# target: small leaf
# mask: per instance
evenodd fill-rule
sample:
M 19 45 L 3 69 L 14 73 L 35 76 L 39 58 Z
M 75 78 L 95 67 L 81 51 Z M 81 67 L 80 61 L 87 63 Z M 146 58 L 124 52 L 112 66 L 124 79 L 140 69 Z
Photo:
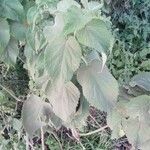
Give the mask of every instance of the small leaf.
M 60 38 L 56 41 L 58 42 L 54 42 L 47 47 L 45 53 L 45 66 L 46 68 L 53 80 L 58 79 L 56 78 L 61 77 L 63 80 L 68 81 L 70 80 L 74 72 L 75 71 L 76 71 L 79 66 L 81 58 L 81 51 L 80 46 L 76 40 L 73 36 L 71 36 L 67 38 L 69 39 Z
M 101 73 L 102 62 L 97 60 L 93 60 L 88 66 L 84 66 L 79 69 L 77 73 L 77 78 L 82 87 L 84 96 L 90 103 L 90 104 L 103 111 L 110 112 L 117 100 L 118 94 L 118 84 L 114 77 L 110 74 L 106 65 Z
M 0 19 L 0 57 L 1 55 L 5 49 L 8 43 L 10 38 L 10 34 L 9 33 L 10 31 L 9 26 L 7 20 L 3 19 Z

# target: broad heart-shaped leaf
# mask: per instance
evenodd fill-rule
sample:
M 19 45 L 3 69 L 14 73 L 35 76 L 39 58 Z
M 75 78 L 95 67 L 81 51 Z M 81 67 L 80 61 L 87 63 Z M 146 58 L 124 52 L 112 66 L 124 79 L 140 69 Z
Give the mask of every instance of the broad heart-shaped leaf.
M 134 76 L 131 80 L 129 84 L 131 84 L 129 85 L 133 87 L 137 86 L 145 90 L 150 92 L 150 72 L 144 72 L 142 73 L 141 73 L 137 75 Z
M 56 78 L 61 77 L 63 80 L 68 81 L 70 80 L 74 72 L 75 71 L 76 71 L 79 66 L 81 58 L 81 50 L 79 45 L 75 38 L 72 36 L 68 37 L 68 39 L 62 38 L 56 39 L 58 40 L 54 42 L 47 46 L 45 53 L 45 66 L 46 68 L 53 80 L 58 79 Z
M 91 17 L 89 17 L 89 15 L 84 14 L 81 8 L 75 7 L 71 7 L 64 15 L 65 26 L 64 27 L 64 31 L 63 31 L 65 35 L 67 35 L 71 33 L 73 33 L 79 30 L 85 26 L 87 22 L 88 23 L 91 19 Z
M 9 65 L 13 65 L 11 66 L 15 65 L 17 58 L 17 57 L 19 53 L 18 43 L 17 40 L 16 40 L 13 38 L 11 38 L 5 50 L 2 55 L 2 60 Z
M 0 10 L 1 14 L 0 12 L 0 17 L 8 18 L 13 20 L 20 21 L 18 20 L 23 20 L 24 18 L 24 12 L 23 7 L 20 2 L 19 0 L 0 0 Z
M 9 30 L 10 32 L 9 26 L 7 20 L 3 19 L 0 19 L 0 57 L 6 47 L 9 41 L 10 37 Z
M 29 95 L 27 100 L 25 101 L 23 106 L 22 113 L 23 125 L 26 131 L 29 135 L 30 136 L 32 137 L 36 131 L 42 127 L 42 126 L 46 125 L 46 121 L 45 123 L 42 119 L 45 115 L 46 119 L 52 114 L 50 114 L 52 109 L 50 104 L 42 101 L 41 98 L 35 95 L 31 94 L 32 95 Z
M 145 143 L 148 141 L 150 141 L 150 126 L 144 122 L 140 121 L 140 120 L 137 116 L 137 118 L 132 119 L 134 118 L 125 119 L 122 124 L 123 126 L 123 128 L 127 137 L 129 141 L 132 145 L 134 148 L 132 149 L 140 149 L 140 147 L 142 147 L 147 146 L 144 144 L 149 144 L 149 148 L 150 147 L 150 143 Z M 143 149 L 141 150 L 145 150 L 147 149 Z
M 107 24 L 102 20 L 98 19 L 92 19 L 91 21 L 87 23 L 83 29 L 79 30 L 76 34 L 76 36 L 79 42 L 84 45 L 94 49 L 100 52 L 105 52 L 109 50 L 111 46 L 113 41 L 113 37 L 110 30 L 107 28 Z
M 130 101 L 125 105 L 127 112 L 128 115 L 133 118 L 139 117 L 139 120 L 146 123 L 150 125 L 150 96 L 146 95 L 141 95 L 143 96 L 140 96 L 130 99 Z
M 84 96 L 89 102 L 89 103 L 97 108 L 107 112 L 111 111 L 117 100 L 118 94 L 118 84 L 114 77 L 111 74 L 106 66 L 105 66 L 103 70 L 101 72 L 102 62 L 99 60 L 93 60 L 88 66 L 84 66 L 79 69 L 77 73 L 77 78 L 82 87 Z
M 53 112 L 60 118 L 65 122 L 71 121 L 70 120 L 70 116 L 74 114 L 76 112 L 76 108 L 79 100 L 80 95 L 79 91 L 75 85 L 71 82 L 65 83 L 64 84 L 60 78 L 56 83 L 55 81 L 55 85 L 52 86 L 47 94 L 49 100 L 52 105 L 53 109 Z

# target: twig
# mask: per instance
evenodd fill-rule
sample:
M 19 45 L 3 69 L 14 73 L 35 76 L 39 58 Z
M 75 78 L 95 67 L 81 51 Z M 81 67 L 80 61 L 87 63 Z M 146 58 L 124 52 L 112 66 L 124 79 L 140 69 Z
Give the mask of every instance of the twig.
M 44 134 L 42 126 L 41 128 L 41 140 L 42 146 L 42 150 L 45 150 L 44 141 Z
M 27 133 L 25 138 L 26 140 L 26 150 L 29 150 L 29 139 Z
M 2 85 L 0 83 L 0 87 L 4 90 L 11 96 L 16 100 L 18 101 L 22 101 L 19 99 L 14 95 L 7 89 Z
M 94 122 L 100 127 L 102 127 L 100 125 L 92 115 L 91 114 L 89 115 Z
M 60 150 L 63 150 L 62 146 L 59 139 L 58 139 L 57 135 L 54 134 L 56 133 L 51 132 L 51 133 L 58 143 L 60 148 Z
M 88 136 L 99 132 L 109 127 L 108 126 L 107 124 L 106 126 L 104 126 L 98 129 L 88 133 L 81 133 L 78 135 L 83 136 Z

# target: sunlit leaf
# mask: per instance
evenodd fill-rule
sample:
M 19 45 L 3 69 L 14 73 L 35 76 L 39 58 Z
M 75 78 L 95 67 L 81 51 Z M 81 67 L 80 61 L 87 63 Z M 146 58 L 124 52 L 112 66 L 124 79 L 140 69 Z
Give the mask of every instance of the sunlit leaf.
M 84 45 L 94 49 L 100 52 L 104 52 L 109 51 L 109 49 L 111 45 L 111 43 L 113 39 L 113 37 L 110 31 L 107 27 L 107 25 L 103 20 L 97 19 L 93 19 L 88 23 L 87 23 L 85 27 L 77 32 L 76 35 L 77 38 L 80 43 Z
M 54 42 L 47 47 L 45 53 L 45 66 L 50 75 L 53 79 L 57 79 L 58 77 L 62 77 L 62 79 L 66 80 L 70 80 L 73 74 L 77 69 L 79 66 L 81 58 L 81 50 L 79 45 L 75 38 L 72 36 L 68 37 L 68 39 L 60 38 L 59 38 L 57 42 Z

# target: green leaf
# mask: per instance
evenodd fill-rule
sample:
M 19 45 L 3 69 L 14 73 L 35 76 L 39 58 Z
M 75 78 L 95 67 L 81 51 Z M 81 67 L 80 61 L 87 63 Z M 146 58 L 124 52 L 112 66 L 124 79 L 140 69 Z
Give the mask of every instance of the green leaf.
M 15 39 L 11 38 L 2 56 L 4 62 L 8 64 L 9 65 L 10 65 L 14 66 L 16 63 L 17 57 L 19 53 L 18 43 Z
M 128 119 L 124 119 L 122 125 L 123 125 L 123 129 L 125 132 L 127 137 L 131 143 L 136 148 L 134 149 L 138 149 L 141 147 L 145 145 L 146 147 L 145 143 L 150 140 L 150 113 L 149 115 L 150 109 L 150 96 L 144 95 L 140 96 L 134 98 L 131 98 L 129 102 L 125 104 L 125 108 L 128 116 Z
M 139 120 L 138 117 L 134 119 L 132 118 L 127 119 L 123 121 L 123 127 L 127 137 L 130 143 L 133 145 L 134 149 L 140 149 L 140 147 L 144 146 L 146 142 L 150 140 L 150 126 Z M 146 143 L 149 144 L 150 144 L 150 143 Z M 143 150 L 145 150 L 144 148 Z
M 39 12 L 37 6 L 32 6 L 34 7 L 29 8 L 27 12 L 27 20 L 28 24 L 36 23 L 36 19 L 38 18 L 39 14 Z
M 46 124 L 45 120 L 41 120 L 45 117 L 44 116 L 47 118 L 48 118 L 50 114 L 52 109 L 50 104 L 42 101 L 41 98 L 35 95 L 31 94 L 32 95 L 29 95 L 27 100 L 25 101 L 22 109 L 22 113 L 23 125 L 26 131 L 29 135 L 30 136 L 32 137 L 38 129 L 42 128 L 41 127 L 46 125 Z
M 87 22 L 88 23 L 91 19 L 92 18 L 88 16 L 90 15 L 86 15 L 81 11 L 83 10 L 77 7 L 71 7 L 64 15 L 65 26 L 64 27 L 64 34 L 67 35 L 71 33 L 73 33 L 79 30 L 85 26 Z
M 134 97 L 136 98 L 131 98 L 129 102 L 125 105 L 127 112 L 128 115 L 133 118 L 139 117 L 139 120 L 143 121 L 144 122 L 145 122 L 150 125 L 150 114 L 149 116 L 150 108 L 150 96 L 146 95 L 141 95 L 143 96 Z
M 55 6 L 58 1 L 59 3 L 59 0 L 37 0 L 35 1 L 37 5 L 45 4 L 49 3 L 54 5 L 55 3 Z
M 107 25 L 103 20 L 97 19 L 93 19 L 88 23 L 87 23 L 85 27 L 77 32 L 76 35 L 77 38 L 80 43 L 84 45 L 94 49 L 100 52 L 105 52 L 109 50 L 111 46 L 113 39 L 113 37 L 110 31 L 107 27 Z
M 117 139 L 125 135 L 124 131 L 123 130 L 122 123 L 122 119 L 126 118 L 127 117 L 125 105 L 128 101 L 124 100 L 121 99 L 119 102 L 117 102 L 116 106 L 112 111 L 107 114 L 107 125 L 111 128 L 112 132 L 111 137 L 113 139 Z
M 26 44 L 24 51 L 24 52 L 26 59 L 26 63 L 24 64 L 24 68 L 26 68 L 28 70 L 29 74 L 32 78 L 33 79 L 35 79 L 35 74 L 36 70 L 35 66 L 36 66 L 37 55 L 33 49 L 28 45 L 30 44 Z
M 21 132 L 22 122 L 21 121 L 15 118 L 13 120 L 13 128 L 19 132 L 20 130 Z
M 150 146 L 150 140 L 149 140 L 145 142 L 139 147 L 141 150 L 149 150 Z
M 1 3 L 0 8 L 0 13 L 1 11 L 0 16 L 6 18 L 7 18 L 18 21 L 21 20 L 25 19 L 24 18 L 24 12 L 23 7 L 20 2 L 21 1 L 15 0 L 0 0 L 0 5 Z
M 16 39 L 20 41 L 23 41 L 25 38 L 26 31 L 26 27 L 22 24 L 18 22 L 11 22 L 10 25 L 10 32 L 11 36 L 12 36 Z
M 70 80 L 73 74 L 77 69 L 79 66 L 81 58 L 81 50 L 79 45 L 75 38 L 72 36 L 71 36 L 66 39 L 62 38 L 56 39 L 58 40 L 54 42 L 47 46 L 45 53 L 45 66 L 46 68 L 53 80 L 57 79 L 59 77 L 66 81 Z
M 71 6 L 75 6 L 79 8 L 80 8 L 80 6 L 76 1 L 72 0 L 64 0 L 60 1 L 57 5 L 57 10 L 59 11 L 66 12 Z
M 62 38 L 62 34 L 61 34 L 63 30 L 64 26 L 64 19 L 62 15 L 63 14 L 57 13 L 54 20 L 54 24 L 49 26 L 45 26 L 44 30 L 43 31 L 44 35 L 47 40 L 48 43 L 50 44 L 57 40 L 59 40 L 57 39 L 61 36 Z
M 32 30 L 30 27 L 26 35 L 27 42 L 30 47 L 36 52 L 40 52 L 41 50 L 45 48 L 46 44 L 46 41 L 43 33 L 40 28 L 36 27 L 35 26 L 35 30 Z
M 129 85 L 133 87 L 137 86 L 147 91 L 150 91 L 150 72 L 145 72 L 141 73 L 137 75 L 134 76 L 131 80 L 129 84 Z
M 72 82 L 67 82 L 69 83 L 64 84 L 60 78 L 49 90 L 47 94 L 49 100 L 52 105 L 53 111 L 55 114 L 65 122 L 69 122 L 70 120 L 70 116 L 74 114 L 76 112 L 76 108 L 79 100 L 80 95 L 79 91 L 76 87 Z
M 3 92 L 1 90 L 0 92 L 0 104 L 4 102 L 5 102 L 6 97 L 5 96 Z
M 76 128 L 80 130 L 83 130 L 83 127 L 87 125 L 86 122 L 87 118 L 89 115 L 89 111 L 90 107 L 88 101 L 83 97 L 85 96 L 81 96 L 80 100 L 78 106 L 79 104 L 79 109 L 77 111 L 72 117 L 73 118 L 71 122 L 72 125 Z
M 111 75 L 107 67 L 105 65 L 104 68 L 101 72 L 102 62 L 99 60 L 93 60 L 88 66 L 84 66 L 79 69 L 77 73 L 77 78 L 82 87 L 84 96 L 89 102 L 89 103 L 97 108 L 107 112 L 111 111 L 117 100 L 118 94 L 118 84 L 114 77 Z
M 10 34 L 9 33 L 10 31 L 8 23 L 5 19 L 0 19 L 0 56 L 2 54 L 6 47 L 8 43 L 10 38 Z

